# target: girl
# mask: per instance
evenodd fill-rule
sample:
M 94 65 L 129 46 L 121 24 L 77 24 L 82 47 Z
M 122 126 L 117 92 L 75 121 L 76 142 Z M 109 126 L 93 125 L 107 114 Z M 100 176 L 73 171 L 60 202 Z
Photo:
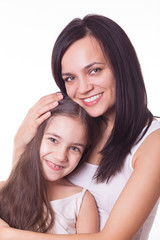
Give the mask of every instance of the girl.
M 96 146 L 85 161 L 69 178 L 71 182 L 83 187 L 88 187 L 91 192 L 94 196 L 98 207 L 100 219 L 100 227 L 101 231 L 98 233 L 70 235 L 59 235 L 41 234 L 29 232 L 24 233 L 8 227 L 3 223 L 6 227 L 0 228 L 10 239 L 59 240 L 118 240 L 144 240 L 148 239 L 149 233 L 156 214 L 160 192 L 160 122 L 155 119 L 147 106 L 147 96 L 139 62 L 135 50 L 128 37 L 119 25 L 107 17 L 96 15 L 89 15 L 81 19 L 75 19 L 68 24 L 58 37 L 53 49 L 52 58 L 52 69 L 54 78 L 62 93 L 66 93 L 76 102 L 80 105 L 93 117 L 102 117 L 106 120 L 101 123 L 104 130 Z M 22 125 L 15 139 L 16 153 L 18 154 L 25 145 L 25 141 L 21 141 L 25 128 L 33 122 L 41 121 L 44 113 L 50 109 L 51 105 L 58 100 L 57 95 L 55 94 L 46 97 L 33 107 L 34 116 L 28 115 L 28 119 Z M 41 115 L 36 114 L 38 109 L 41 109 Z M 26 142 L 28 135 L 26 131 L 25 135 Z M 33 131 L 36 131 L 36 127 L 32 127 Z M 23 143 L 20 148 L 20 142 Z
M 26 149 L 14 167 L 6 183 L 4 183 L 0 191 L 0 217 L 6 221 L 11 227 L 27 230 L 31 230 L 37 232 L 45 232 L 70 234 L 77 233 L 86 233 L 97 232 L 99 228 L 98 216 L 95 201 L 89 192 L 85 189 L 74 185 L 66 180 L 65 176 L 69 174 L 75 169 L 79 162 L 87 153 L 93 144 L 90 139 L 96 139 L 96 130 L 95 121 L 86 113 L 84 109 L 67 97 L 65 97 L 56 108 L 52 110 L 50 118 L 41 124 L 35 136 L 27 146 Z

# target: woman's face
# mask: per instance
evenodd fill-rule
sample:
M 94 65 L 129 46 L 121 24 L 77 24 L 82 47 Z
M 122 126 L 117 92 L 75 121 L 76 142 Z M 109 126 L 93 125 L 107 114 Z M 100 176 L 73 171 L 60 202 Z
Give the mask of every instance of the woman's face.
M 74 170 L 77 165 L 78 164 L 83 153 L 87 143 L 86 140 L 86 130 L 83 123 L 78 119 L 65 116 L 55 116 L 51 118 L 46 127 L 42 140 L 40 148 L 40 157 L 42 165 L 43 172 L 45 177 L 48 181 L 55 181 L 60 179 L 67 175 Z
M 63 56 L 61 64 L 62 68 L 62 78 L 64 79 L 65 83 L 66 90 L 69 97 L 83 107 L 91 116 L 96 117 L 102 115 L 107 115 L 109 118 L 109 114 L 114 114 L 115 96 L 115 79 L 112 71 L 110 66 L 105 57 L 101 49 L 99 44 L 95 38 L 90 36 L 86 36 L 72 44 L 67 50 Z

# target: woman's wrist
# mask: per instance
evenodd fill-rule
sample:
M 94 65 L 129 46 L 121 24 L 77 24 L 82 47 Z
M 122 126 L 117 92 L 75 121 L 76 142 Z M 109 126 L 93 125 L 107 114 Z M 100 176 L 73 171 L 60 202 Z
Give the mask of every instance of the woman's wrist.
M 9 227 L 7 228 L 7 227 L 2 229 L 3 233 L 1 234 L 0 232 L 0 240 L 37 240 L 35 239 L 41 240 L 46 239 L 46 237 L 43 233 L 39 233 L 30 231 L 17 229 Z
M 4 228 L 0 230 L 1 231 L 0 236 L 0 240 L 22 240 L 29 239 L 31 240 L 26 233 L 28 232 L 26 231 L 17 229 L 9 227 L 4 227 Z

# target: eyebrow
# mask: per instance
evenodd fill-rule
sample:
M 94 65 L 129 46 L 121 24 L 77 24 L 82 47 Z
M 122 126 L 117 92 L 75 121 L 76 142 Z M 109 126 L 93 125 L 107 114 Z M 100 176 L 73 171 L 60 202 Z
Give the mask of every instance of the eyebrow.
M 105 65 L 107 63 L 99 62 L 93 62 L 84 67 L 84 69 L 88 69 L 93 66 L 97 64 L 101 65 Z M 72 75 L 72 73 L 68 72 L 66 73 L 62 73 L 62 76 L 67 76 Z
M 61 140 L 63 140 L 59 135 L 52 133 L 47 133 L 46 131 L 45 135 L 49 135 L 53 137 L 55 137 Z M 77 143 L 75 142 L 74 144 L 74 142 L 71 144 L 85 148 L 87 146 L 81 143 Z
M 98 64 L 101 65 L 105 65 L 107 63 L 99 62 L 94 62 L 84 67 L 86 69 L 87 69 L 93 66 L 94 65 Z

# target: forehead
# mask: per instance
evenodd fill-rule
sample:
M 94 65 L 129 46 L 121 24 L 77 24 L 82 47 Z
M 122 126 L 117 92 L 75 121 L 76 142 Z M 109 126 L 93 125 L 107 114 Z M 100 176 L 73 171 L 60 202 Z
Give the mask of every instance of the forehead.
M 45 134 L 46 132 L 53 133 L 54 133 L 62 137 L 67 137 L 76 139 L 77 138 L 86 137 L 86 129 L 85 125 L 81 119 L 77 117 L 72 117 L 60 115 L 56 116 L 54 116 L 50 118 L 45 129 Z
M 62 63 L 62 71 L 65 71 L 65 66 L 69 66 L 70 62 L 71 61 L 73 60 L 72 64 L 76 65 L 88 65 L 88 63 L 95 61 L 105 61 L 105 57 L 100 45 L 96 39 L 92 36 L 87 36 L 75 42 L 67 49 L 62 58 L 61 65 Z

